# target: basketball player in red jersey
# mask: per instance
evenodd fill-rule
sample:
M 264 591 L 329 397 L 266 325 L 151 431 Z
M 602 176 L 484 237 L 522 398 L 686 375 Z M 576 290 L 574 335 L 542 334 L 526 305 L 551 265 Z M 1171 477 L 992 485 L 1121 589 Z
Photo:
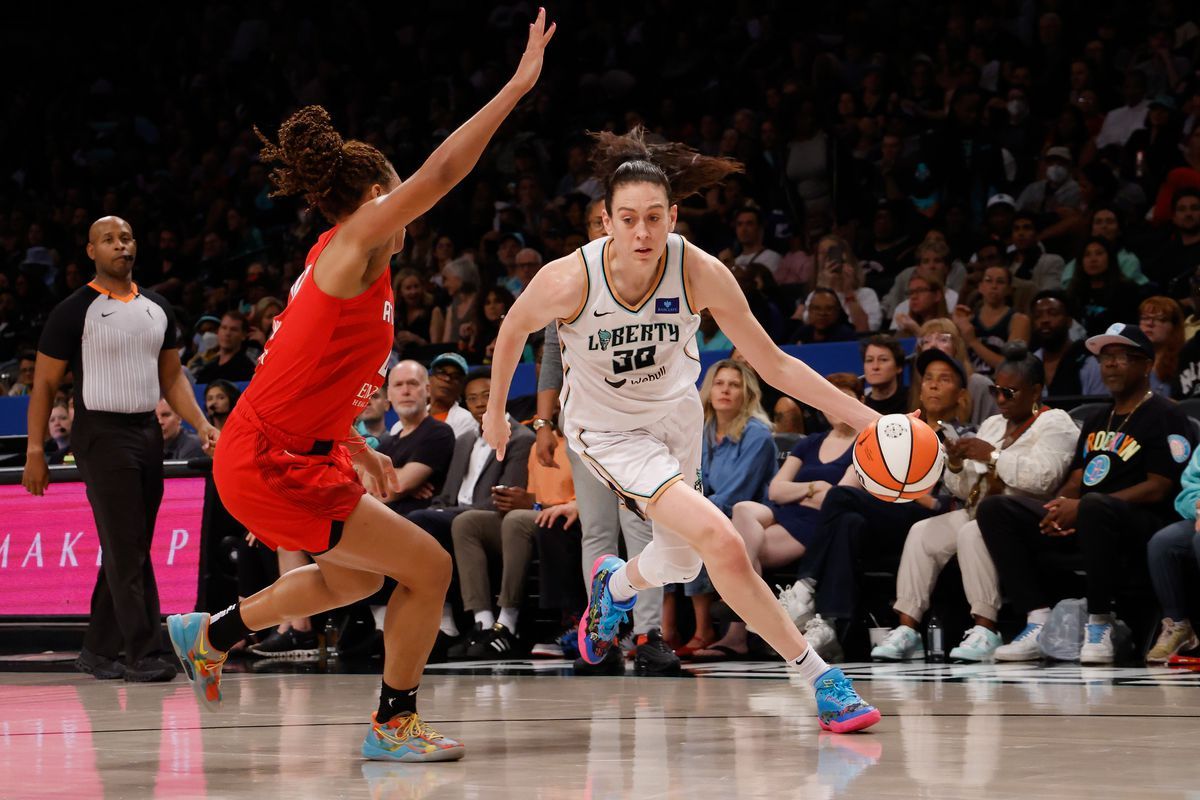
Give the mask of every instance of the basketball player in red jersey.
M 231 513 L 268 546 L 308 551 L 316 563 L 284 574 L 275 584 L 211 617 L 203 612 L 169 617 L 171 641 L 203 706 L 213 709 L 220 703 L 220 671 L 229 648 L 250 633 L 351 603 L 377 592 L 387 575 L 399 583 L 389 602 L 384 633 L 386 652 L 380 703 L 362 747 L 363 757 L 381 760 L 444 761 L 463 757 L 463 745 L 434 731 L 416 714 L 415 697 L 425 662 L 434 643 L 452 567 L 450 557 L 429 535 L 385 507 L 376 497 L 396 481 L 390 459 L 366 447 L 350 425 L 383 382 L 395 327 L 389 259 L 402 248 L 405 225 L 431 208 L 471 170 L 501 123 L 537 80 L 555 25 L 546 26 L 544 8 L 530 27 L 527 47 L 512 79 L 481 111 L 449 137 L 403 185 L 382 153 L 364 142 L 341 140 L 324 109 L 313 105 L 296 112 L 280 127 L 278 147 L 264 140 L 263 159 L 280 163 L 272 175 L 277 194 L 302 194 L 336 225 L 317 240 L 263 351 L 253 380 L 226 424 L 215 456 L 214 479 L 222 500 Z

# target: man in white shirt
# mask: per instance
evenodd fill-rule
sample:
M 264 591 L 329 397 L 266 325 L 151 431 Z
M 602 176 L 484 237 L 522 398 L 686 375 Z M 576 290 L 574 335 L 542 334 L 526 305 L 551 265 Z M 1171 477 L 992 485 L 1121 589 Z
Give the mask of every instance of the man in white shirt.
M 490 395 L 490 371 L 477 368 L 465 380 L 465 398 L 473 426 L 472 430 L 458 437 L 442 491 L 433 499 L 430 507 L 406 514 L 407 519 L 430 534 L 453 556 L 452 522 L 459 514 L 472 509 L 495 510 L 492 489 L 498 486 L 526 487 L 528 482 L 528 460 L 535 438 L 529 429 L 519 424 L 513 425 L 512 436 L 504 461 L 498 461 L 493 450 L 479 433 Z M 440 629 L 447 637 L 458 637 L 458 631 L 451 608 L 446 604 Z
M 1123 147 L 1134 131 L 1144 127 L 1148 106 L 1146 98 L 1147 79 L 1145 74 L 1137 70 L 1130 70 L 1126 75 L 1122 89 L 1124 105 L 1108 112 L 1096 141 L 1097 149 L 1103 149 L 1105 146 L 1115 144 Z

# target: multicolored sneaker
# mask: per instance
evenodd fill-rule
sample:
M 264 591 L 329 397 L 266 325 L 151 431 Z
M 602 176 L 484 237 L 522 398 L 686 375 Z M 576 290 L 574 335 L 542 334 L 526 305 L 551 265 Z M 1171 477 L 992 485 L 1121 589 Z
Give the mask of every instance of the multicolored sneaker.
M 612 597 L 607 584 L 612 574 L 626 563 L 616 555 L 603 555 L 594 562 L 591 583 L 591 598 L 578 627 L 578 644 L 580 657 L 589 664 L 599 664 L 615 641 L 620 624 L 628 619 L 628 613 L 636 605 L 636 596 L 623 603 L 618 603 Z
M 465 745 L 442 735 L 427 724 L 414 712 L 407 712 L 395 716 L 389 721 L 382 723 L 372 713 L 372 727 L 365 737 L 361 750 L 362 756 L 367 759 L 381 761 L 421 762 L 452 761 L 460 759 L 465 755 Z
M 837 668 L 831 668 L 821 675 L 816 682 L 816 696 L 819 724 L 822 729 L 836 733 L 848 733 L 865 729 L 879 722 L 881 718 L 880 712 L 861 698 L 854 689 L 851 681 Z
M 202 707 L 210 711 L 219 710 L 221 703 L 220 674 L 228 654 L 212 647 L 207 636 L 210 614 L 197 612 L 183 615 L 171 615 L 166 622 L 173 648 Z

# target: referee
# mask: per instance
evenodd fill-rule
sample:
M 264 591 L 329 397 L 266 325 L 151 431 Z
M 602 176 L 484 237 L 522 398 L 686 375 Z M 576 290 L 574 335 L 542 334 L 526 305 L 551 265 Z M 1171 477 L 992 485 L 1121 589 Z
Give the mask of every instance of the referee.
M 72 446 L 93 512 L 102 549 L 102 563 L 92 596 L 89 625 L 76 667 L 101 679 L 124 678 L 128 681 L 169 681 L 177 674 L 174 662 L 161 659 L 161 613 L 149 549 L 163 492 L 162 433 L 154 411 L 161 396 L 195 428 L 208 452 L 220 434 L 206 421 L 196 402 L 191 385 L 183 374 L 177 350 L 174 312 L 160 295 L 140 289 L 131 278 L 137 246 L 129 223 L 112 215 L 95 221 L 89 231 L 87 253 L 96 265 L 95 279 L 66 298 L 51 312 L 40 339 L 28 415 L 28 445 L 22 485 L 37 497 L 45 493 L 50 477 L 43 448 L 52 399 L 68 367 L 74 375 L 74 418 Z

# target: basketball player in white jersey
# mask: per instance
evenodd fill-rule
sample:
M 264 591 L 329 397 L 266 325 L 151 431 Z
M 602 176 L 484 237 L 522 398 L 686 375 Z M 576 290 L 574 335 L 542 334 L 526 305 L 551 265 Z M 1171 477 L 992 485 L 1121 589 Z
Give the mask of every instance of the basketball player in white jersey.
M 654 538 L 641 554 L 626 563 L 615 556 L 602 556 L 593 567 L 591 600 L 579 630 L 581 656 L 593 664 L 602 659 L 641 589 L 693 580 L 704 564 L 723 599 L 816 689 L 820 727 L 840 733 L 864 729 L 880 720 L 880 712 L 861 699 L 841 671 L 830 667 L 810 647 L 751 564 L 742 541 L 730 522 L 703 494 L 700 473 L 703 415 L 695 386 L 700 369 L 694 338 L 701 309 L 707 308 L 761 377 L 777 388 L 860 430 L 880 415 L 837 389 L 802 362 L 781 352 L 754 318 L 735 278 L 724 264 L 673 233 L 677 212 L 675 202 L 741 168 L 737 162 L 702 156 L 682 145 L 648 145 L 637 128 L 627 136 L 599 133 L 592 161 L 605 186 L 605 236 L 542 268 L 505 317 L 493 356 L 491 401 L 483 422 L 484 437 L 502 459 L 511 428 L 503 413 L 511 379 L 528 335 L 557 320 L 563 354 L 564 382 L 560 400 L 566 441 L 596 475 L 633 510 L 652 519 Z

